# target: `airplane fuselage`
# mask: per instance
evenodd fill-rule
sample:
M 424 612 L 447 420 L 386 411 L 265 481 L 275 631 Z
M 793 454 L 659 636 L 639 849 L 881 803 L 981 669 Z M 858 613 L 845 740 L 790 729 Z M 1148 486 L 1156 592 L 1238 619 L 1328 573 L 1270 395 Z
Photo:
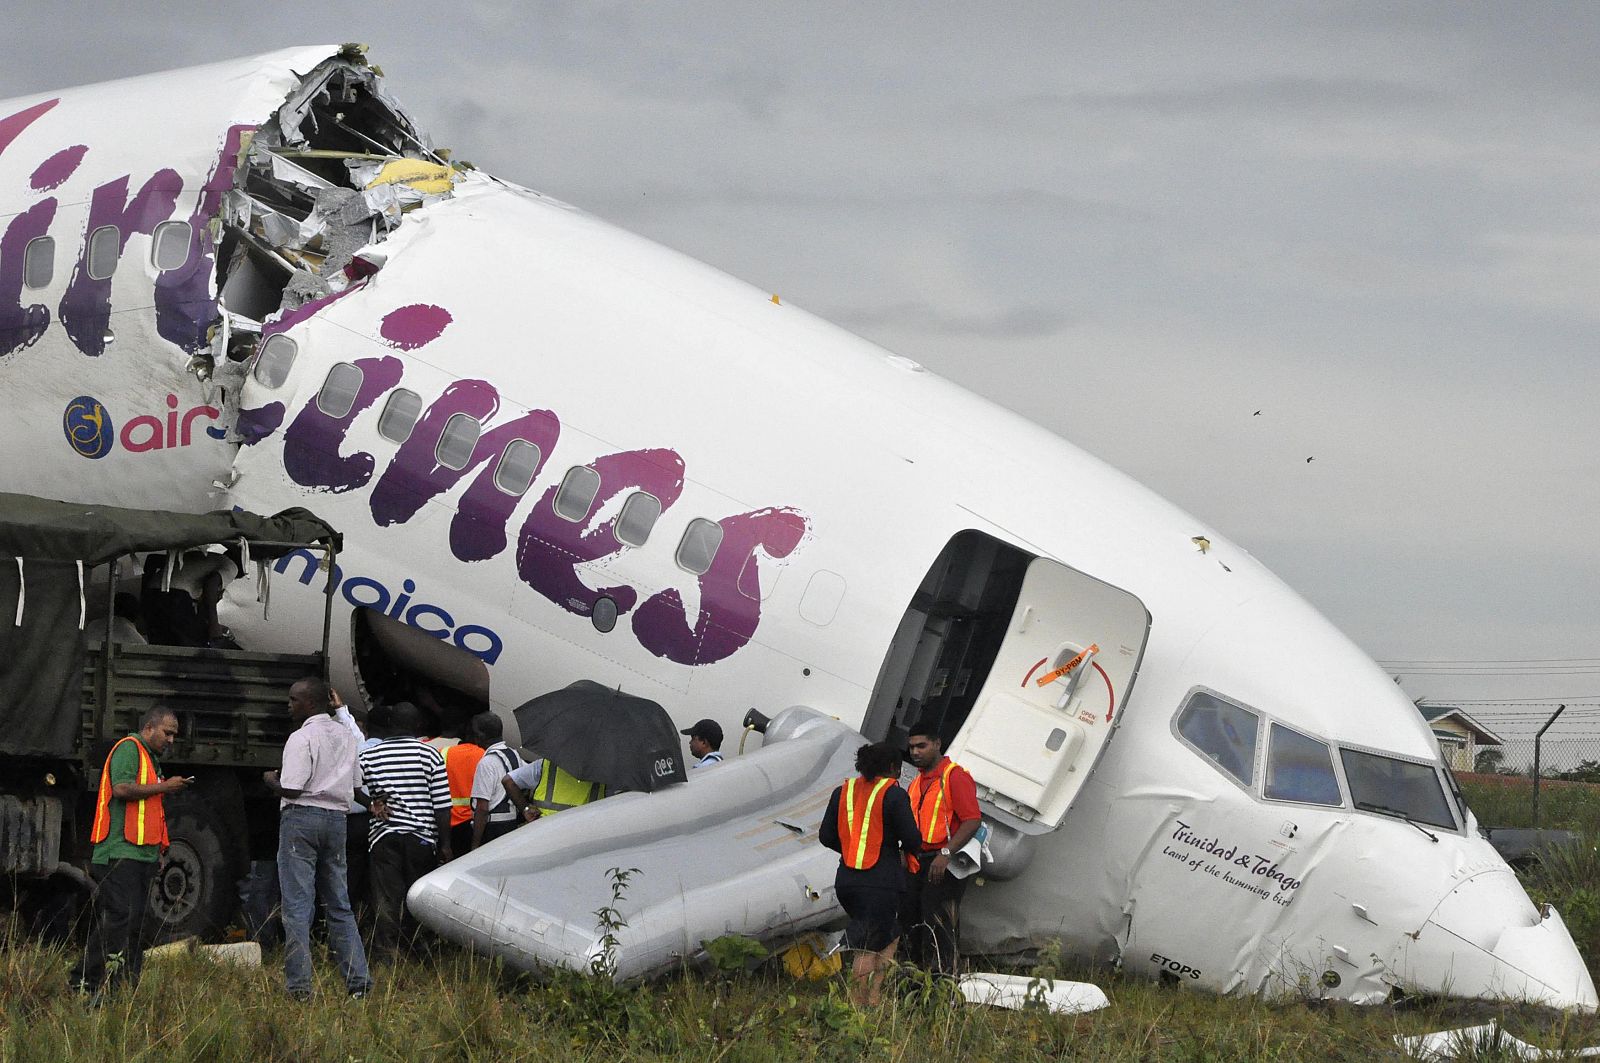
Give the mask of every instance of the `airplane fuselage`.
M 1448 792 L 1436 740 L 1410 703 L 1370 659 L 1245 552 L 1203 523 L 1049 432 L 770 295 L 538 194 L 468 169 L 391 211 L 369 185 L 355 190 L 380 212 L 344 267 L 317 272 L 331 246 L 267 221 L 271 190 L 245 174 L 297 132 L 278 113 L 332 58 L 315 48 L 0 104 L 0 373 L 7 490 L 173 509 L 308 507 L 341 530 L 333 651 L 336 682 L 363 690 L 356 645 L 378 616 L 427 636 L 485 673 L 488 699 L 500 712 L 574 679 L 596 679 L 657 700 L 682 722 L 713 716 L 733 734 L 746 711 L 806 705 L 884 738 L 907 721 L 895 685 L 914 674 L 930 569 L 962 535 L 1092 578 L 1141 603 L 1147 628 L 1116 635 L 1126 674 L 1104 669 L 1067 703 L 1099 752 L 1080 772 L 1060 828 L 1038 831 L 1028 870 L 969 891 L 964 936 L 972 949 L 1016 953 L 1058 939 L 1077 951 L 1222 992 L 1304 990 L 1357 1001 L 1385 1000 L 1395 987 L 1516 995 L 1593 1008 L 1589 977 Z M 234 583 L 226 615 L 250 648 L 296 650 L 322 615 L 321 578 L 309 556 L 288 556 L 272 572 L 271 617 L 263 620 L 254 580 Z M 1446 810 L 1425 825 L 1356 804 L 1360 754 L 1434 780 Z M 1005 670 L 991 651 L 980 667 L 927 666 L 916 700 L 950 699 L 956 685 L 1038 699 L 1035 669 Z M 1201 695 L 1256 722 L 1246 764 L 1227 771 L 1184 724 Z M 1274 748 L 1297 735 L 1323 751 L 1331 791 L 1274 796 Z M 294 286 L 307 273 L 322 289 L 280 303 L 239 278 L 281 268 Z M 186 255 L 161 260 L 159 228 L 188 222 Z M 117 116 L 173 114 L 162 138 L 144 136 Z M 29 277 L 28 246 L 54 239 L 54 270 Z M 1014 622 L 1015 589 L 997 618 L 973 606 L 997 641 Z M 1542 934 L 1538 949 L 1508 950 L 1507 936 Z M 1060 641 L 1108 639 L 1093 623 Z M 1036 386 L 1071 387 L 1070 365 Z M 312 182 L 288 172 L 285 195 Z

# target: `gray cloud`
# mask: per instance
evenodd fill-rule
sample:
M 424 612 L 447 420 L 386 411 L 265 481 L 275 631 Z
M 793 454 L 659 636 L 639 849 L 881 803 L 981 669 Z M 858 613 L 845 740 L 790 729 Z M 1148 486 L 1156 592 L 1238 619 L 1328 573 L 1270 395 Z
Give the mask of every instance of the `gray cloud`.
M 1040 306 L 1016 306 L 988 313 L 956 313 L 924 303 L 902 303 L 891 305 L 817 307 L 819 313 L 836 323 L 864 334 L 893 329 L 910 333 L 936 334 L 949 337 L 995 339 L 1032 338 L 1056 334 L 1070 323 L 1071 317 L 1061 310 Z
M 1396 109 L 1424 109 L 1438 106 L 1449 98 L 1441 91 L 1401 83 L 1345 78 L 1272 77 L 1253 81 L 1232 81 L 1190 88 L 1115 92 L 1077 92 L 1059 102 L 1077 106 L 1145 111 L 1166 116 L 1235 114 L 1239 113 L 1321 115 L 1345 115 L 1365 113 L 1390 113 Z

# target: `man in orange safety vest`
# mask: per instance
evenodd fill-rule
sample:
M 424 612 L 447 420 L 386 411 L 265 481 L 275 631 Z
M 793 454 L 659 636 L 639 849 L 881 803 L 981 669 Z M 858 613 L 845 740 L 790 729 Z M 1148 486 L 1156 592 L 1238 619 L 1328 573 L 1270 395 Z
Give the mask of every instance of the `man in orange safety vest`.
M 924 721 L 909 728 L 908 756 L 919 773 L 907 790 L 922 839 L 922 853 L 908 859 L 909 882 L 900 914 L 909 959 L 939 974 L 955 974 L 959 907 L 966 881 L 946 872 L 952 855 L 970 841 L 982 823 L 975 782 L 969 772 L 942 755 L 942 739 L 936 723 Z
M 93 918 L 84 957 L 74 974 L 75 987 L 98 998 L 103 986 L 135 985 L 140 977 L 143 953 L 142 936 L 147 900 L 168 840 L 163 795 L 183 791 L 195 780 L 186 777 L 162 778 L 158 756 L 166 753 L 179 733 L 179 723 L 172 709 L 158 704 L 143 715 L 138 732 L 124 737 L 113 746 L 102 769 L 90 834 L 94 846 L 91 873 L 96 885 L 91 902 Z

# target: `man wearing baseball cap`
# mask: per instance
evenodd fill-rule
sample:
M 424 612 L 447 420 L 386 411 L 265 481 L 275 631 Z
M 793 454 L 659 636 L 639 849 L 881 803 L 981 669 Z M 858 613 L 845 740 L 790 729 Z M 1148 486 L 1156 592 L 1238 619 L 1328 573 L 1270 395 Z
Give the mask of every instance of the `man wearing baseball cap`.
M 723 739 L 722 727 L 716 721 L 709 719 L 702 719 L 680 733 L 689 737 L 689 749 L 691 756 L 695 761 L 691 767 L 697 768 L 722 763 L 723 757 L 719 750 Z

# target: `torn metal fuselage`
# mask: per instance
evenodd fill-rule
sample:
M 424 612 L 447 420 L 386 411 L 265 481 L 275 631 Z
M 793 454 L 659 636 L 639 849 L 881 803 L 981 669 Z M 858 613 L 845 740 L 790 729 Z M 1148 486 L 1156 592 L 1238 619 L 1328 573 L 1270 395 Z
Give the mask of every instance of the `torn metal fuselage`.
M 379 73 L 349 48 L 315 68 L 264 125 L 241 140 L 233 185 L 226 191 L 213 224 L 219 234 L 216 285 L 220 325 L 209 355 L 197 358 L 191 367 L 203 380 L 215 373 L 221 382 L 242 377 L 244 366 L 274 321 L 297 309 L 335 298 L 381 266 L 381 256 L 357 254 L 382 243 L 412 211 L 451 197 L 457 174 L 444 152 L 436 152 L 406 114 L 382 90 Z

